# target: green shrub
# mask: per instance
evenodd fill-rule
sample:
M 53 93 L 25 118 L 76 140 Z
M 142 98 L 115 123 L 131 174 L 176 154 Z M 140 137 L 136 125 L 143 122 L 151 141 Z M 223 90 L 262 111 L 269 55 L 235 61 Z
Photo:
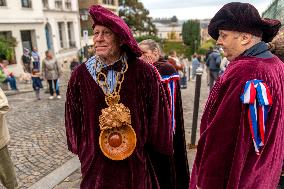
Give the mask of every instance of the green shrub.
M 6 60 L 11 61 L 15 59 L 15 54 L 14 49 L 17 45 L 17 42 L 15 38 L 13 37 L 6 37 L 6 38 L 2 36 L 0 36 L 0 58 L 4 59 L 8 59 Z
M 135 37 L 135 38 L 138 43 L 142 41 L 147 39 L 151 39 L 159 43 L 161 42 L 161 39 L 159 37 L 151 35 L 141 35 L 143 36 L 139 36 Z

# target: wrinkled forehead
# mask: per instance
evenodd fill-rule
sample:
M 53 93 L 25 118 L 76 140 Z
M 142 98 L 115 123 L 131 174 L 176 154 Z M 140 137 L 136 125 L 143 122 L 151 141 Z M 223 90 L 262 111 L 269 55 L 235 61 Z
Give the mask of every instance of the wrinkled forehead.
M 237 31 L 229 30 L 219 29 L 219 34 L 221 35 L 222 34 L 226 34 L 228 35 L 233 34 L 237 34 L 241 32 Z
M 94 25 L 93 30 L 107 30 L 113 32 L 111 29 L 105 26 L 101 25 Z

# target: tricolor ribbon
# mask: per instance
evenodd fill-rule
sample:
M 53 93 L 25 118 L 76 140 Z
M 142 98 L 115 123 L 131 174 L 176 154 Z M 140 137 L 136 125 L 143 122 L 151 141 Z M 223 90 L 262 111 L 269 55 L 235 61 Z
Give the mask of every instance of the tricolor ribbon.
M 263 80 L 258 80 L 254 79 L 256 80 L 251 80 L 246 82 L 244 90 L 244 92 L 240 97 L 243 104 L 247 104 L 249 105 L 248 112 L 248 116 L 251 134 L 252 136 L 253 142 L 255 149 L 257 155 L 260 155 L 260 149 L 264 144 L 265 140 L 264 135 L 265 137 L 265 125 L 267 117 L 268 109 L 272 104 L 272 97 L 270 93 L 269 89 L 266 84 L 261 81 Z
M 173 133 L 175 133 L 176 127 L 175 109 L 176 103 L 176 86 L 179 79 L 179 75 L 178 74 L 174 74 L 170 76 L 163 76 L 162 78 L 162 82 L 165 83 L 166 83 L 168 92 L 170 95 L 170 99 L 171 117 L 171 123 L 173 131 Z

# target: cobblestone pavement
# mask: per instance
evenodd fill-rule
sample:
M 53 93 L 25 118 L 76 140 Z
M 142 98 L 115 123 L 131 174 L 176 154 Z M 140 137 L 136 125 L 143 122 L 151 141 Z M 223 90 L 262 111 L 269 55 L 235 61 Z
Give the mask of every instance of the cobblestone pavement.
M 185 136 L 188 144 L 190 143 L 191 133 L 192 120 L 193 112 L 194 101 L 195 89 L 195 81 L 190 81 L 189 80 L 187 89 L 182 89 L 183 108 L 184 112 L 185 132 Z M 68 177 L 61 183 L 57 186 L 53 188 L 55 189 L 78 189 L 80 188 L 80 184 L 81 178 L 80 170 L 77 170 L 72 174 Z M 205 70 L 202 76 L 201 92 L 200 96 L 199 115 L 198 124 L 199 126 L 201 116 L 205 106 L 209 91 L 207 85 L 206 75 Z M 196 152 L 196 149 L 189 149 L 188 147 L 188 156 L 190 171 L 192 168 Z M 199 128 L 198 126 L 196 137 L 196 144 L 199 138 Z
M 62 86 L 61 89 L 62 99 L 48 100 L 49 94 L 44 93 L 44 90 L 41 91 L 41 96 L 42 100 L 36 100 L 34 92 L 19 94 L 8 96 L 9 103 L 12 109 L 7 115 L 7 120 L 11 137 L 11 141 L 9 147 L 14 164 L 19 184 L 19 188 L 23 189 L 27 188 L 54 170 L 73 157 L 73 156 L 66 148 L 66 140 L 64 124 L 64 108 L 66 87 L 66 83 L 70 74 L 66 73 L 60 81 Z M 4 188 L 0 183 L 0 189 Z

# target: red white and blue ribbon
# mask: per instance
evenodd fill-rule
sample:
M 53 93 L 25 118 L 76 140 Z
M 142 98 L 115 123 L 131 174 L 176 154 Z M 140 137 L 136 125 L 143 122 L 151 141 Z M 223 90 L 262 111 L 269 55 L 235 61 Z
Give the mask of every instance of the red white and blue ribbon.
M 169 93 L 170 99 L 171 117 L 172 118 L 171 123 L 172 125 L 173 133 L 175 133 L 176 125 L 175 111 L 176 101 L 176 91 L 177 83 L 179 79 L 179 75 L 178 74 L 174 74 L 170 76 L 163 76 L 161 81 L 167 85 L 167 92 Z
M 265 125 L 267 118 L 268 109 L 272 104 L 272 97 L 270 92 L 269 89 L 266 84 L 261 81 L 263 80 L 255 80 L 257 79 L 253 80 L 247 81 L 244 89 L 244 93 L 240 97 L 243 104 L 247 104 L 249 105 L 248 114 L 249 124 L 255 150 L 257 155 L 260 155 L 260 148 L 264 145 L 265 141 Z

